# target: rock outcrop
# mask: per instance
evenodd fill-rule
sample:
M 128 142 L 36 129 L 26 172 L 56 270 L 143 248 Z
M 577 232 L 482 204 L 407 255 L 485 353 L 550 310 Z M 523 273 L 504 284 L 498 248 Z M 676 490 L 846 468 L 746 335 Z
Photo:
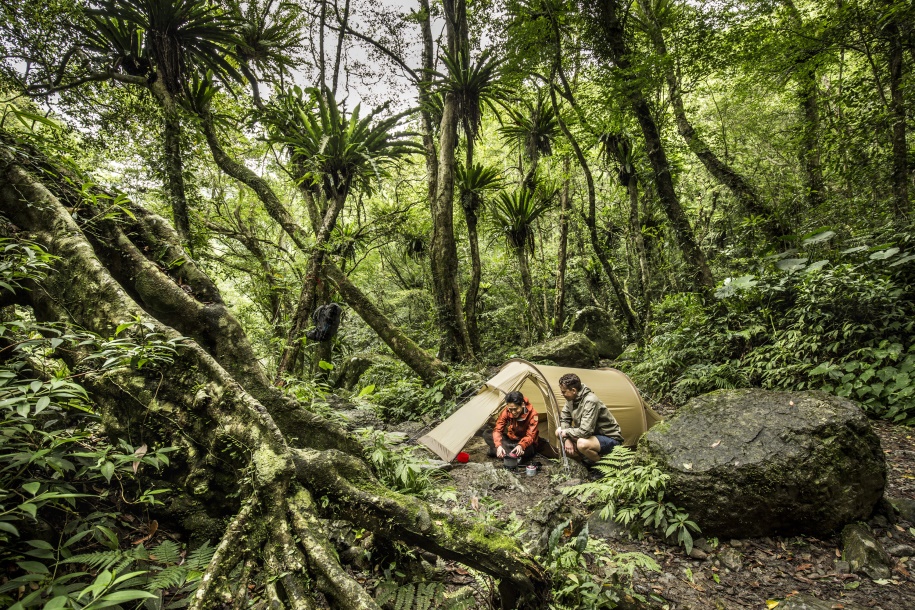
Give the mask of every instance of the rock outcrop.
M 555 365 L 582 368 L 589 368 L 597 365 L 599 358 L 598 351 L 594 343 L 583 334 L 573 332 L 530 347 L 523 351 L 522 355 L 525 359 L 535 362 L 547 361 Z
M 737 538 L 789 534 L 829 534 L 851 522 L 867 519 L 881 498 L 886 483 L 887 469 L 880 442 L 859 406 L 852 401 L 821 392 L 776 392 L 760 390 L 727 390 L 694 398 L 673 417 L 648 431 L 639 446 L 639 453 L 657 460 L 662 470 L 671 476 L 667 491 L 671 501 L 687 510 L 705 534 Z
M 582 333 L 593 342 L 601 358 L 613 359 L 619 356 L 624 350 L 624 345 L 622 337 L 610 313 L 603 309 L 594 306 L 590 306 L 579 310 L 575 314 L 571 329 L 574 332 Z

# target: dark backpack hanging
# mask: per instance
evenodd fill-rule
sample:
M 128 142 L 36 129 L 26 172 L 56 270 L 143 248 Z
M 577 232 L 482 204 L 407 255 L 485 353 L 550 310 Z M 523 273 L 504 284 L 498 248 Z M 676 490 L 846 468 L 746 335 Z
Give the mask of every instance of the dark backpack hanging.
M 342 316 L 343 308 L 335 302 L 330 303 L 319 307 L 313 312 L 312 319 L 315 327 L 306 332 L 306 337 L 311 340 L 320 342 L 329 340 L 336 334 L 339 328 Z

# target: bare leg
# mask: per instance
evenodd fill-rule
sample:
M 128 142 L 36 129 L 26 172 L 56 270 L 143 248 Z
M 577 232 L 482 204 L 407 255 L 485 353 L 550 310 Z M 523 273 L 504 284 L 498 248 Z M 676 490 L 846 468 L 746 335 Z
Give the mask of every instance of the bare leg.
M 601 457 L 599 453 L 600 449 L 600 444 L 595 435 L 590 437 L 577 440 L 577 449 L 584 457 L 593 462 L 599 461 Z

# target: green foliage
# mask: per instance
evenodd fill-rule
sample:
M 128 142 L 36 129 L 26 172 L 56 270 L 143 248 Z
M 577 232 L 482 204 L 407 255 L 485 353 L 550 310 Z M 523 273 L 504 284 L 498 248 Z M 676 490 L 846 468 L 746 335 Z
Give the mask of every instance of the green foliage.
M 636 462 L 634 452 L 624 448 L 618 448 L 603 458 L 596 467 L 604 476 L 599 480 L 575 486 L 563 491 L 569 495 L 577 496 L 583 501 L 602 507 L 599 514 L 602 519 L 611 520 L 628 527 L 635 533 L 646 529 L 658 531 L 665 537 L 673 537 L 677 543 L 683 545 L 687 553 L 691 552 L 693 544 L 692 534 L 699 531 L 698 525 L 688 519 L 689 515 L 671 503 L 663 501 L 669 476 L 660 471 L 655 463 L 644 461 Z
M 497 168 L 475 163 L 467 169 L 462 165 L 457 165 L 455 180 L 461 204 L 466 210 L 475 211 L 483 204 L 483 198 L 486 192 L 500 188 L 502 183 L 501 173 Z
M 440 93 L 449 93 L 455 96 L 457 103 L 457 111 L 467 138 L 472 140 L 477 138 L 482 120 L 482 107 L 487 106 L 494 112 L 498 111 L 494 103 L 505 98 L 505 92 L 500 83 L 500 61 L 494 57 L 491 50 L 484 51 L 473 63 L 462 49 L 454 56 L 446 52 L 442 58 L 448 72 L 446 76 L 435 72 L 437 79 L 436 84 Z
M 39 245 L 29 242 L 9 239 L 0 237 L 0 289 L 12 292 L 25 289 L 20 282 L 30 278 L 40 279 L 51 270 L 51 264 L 57 258 L 45 252 Z
M 359 429 L 357 434 L 380 480 L 387 486 L 403 494 L 423 496 L 430 492 L 437 477 L 442 476 L 439 471 L 422 467 L 426 460 L 417 456 L 418 447 L 396 444 L 403 439 L 387 435 L 384 431 L 370 429 Z
M 178 352 L 181 342 L 185 341 L 186 337 L 176 337 L 168 338 L 161 333 L 155 331 L 155 325 L 138 318 L 121 324 L 115 329 L 113 337 L 97 343 L 95 352 L 83 361 L 99 360 L 103 361 L 100 367 L 102 371 L 126 366 L 138 369 L 163 366 L 173 363 L 174 357 Z
M 379 606 L 387 610 L 466 610 L 476 604 L 472 589 L 466 586 L 450 591 L 444 584 L 436 582 L 427 582 L 401 584 L 388 580 L 383 580 L 376 589 L 375 600 Z
M 83 30 L 89 41 L 88 47 L 96 52 L 107 55 L 112 67 L 120 65 L 131 75 L 147 75 L 151 67 L 172 95 L 184 92 L 190 75 L 211 72 L 223 80 L 241 81 L 242 77 L 231 60 L 240 41 L 235 32 L 238 26 L 235 16 L 224 11 L 219 5 L 197 0 L 102 0 L 97 8 L 90 9 L 87 13 L 93 26 Z
M 93 344 L 84 334 L 65 333 L 51 327 L 40 326 L 17 314 L 0 325 L 4 355 L 0 369 L 0 562 L 9 568 L 6 581 L 0 585 L 0 605 L 20 610 L 31 608 L 107 608 L 148 600 L 163 600 L 163 591 L 184 587 L 182 599 L 199 579 L 212 551 L 204 548 L 183 561 L 174 542 L 166 541 L 148 552 L 140 543 L 124 550 L 120 533 L 121 511 L 128 505 L 155 506 L 169 490 L 152 487 L 145 475 L 168 466 L 174 447 L 134 447 L 122 438 L 116 446 L 103 441 L 88 393 L 53 355 L 61 350 L 78 351 Z M 9 257 L 0 270 L 0 276 L 6 289 L 20 288 L 22 283 L 49 272 L 50 257 L 34 244 L 5 244 Z
M 398 158 L 423 150 L 415 141 L 412 133 L 397 131 L 404 114 L 381 118 L 387 106 L 381 106 L 361 118 L 359 104 L 347 117 L 330 90 L 308 89 L 304 91 L 296 86 L 291 92 L 278 97 L 265 116 L 271 140 L 287 148 L 297 169 L 299 178 L 307 187 L 329 199 L 347 194 L 352 186 L 370 193 L 372 181 L 380 179 L 386 166 Z
M 547 557 L 541 559 L 544 567 L 552 574 L 554 603 L 549 607 L 557 609 L 569 608 L 594 610 L 616 608 L 624 594 L 644 601 L 642 597 L 633 591 L 632 583 L 636 570 L 660 572 L 660 567 L 652 558 L 642 553 L 615 553 L 604 540 L 589 537 L 587 524 L 574 539 L 562 542 L 562 537 L 570 522 L 565 522 L 556 527 L 550 534 Z
M 551 198 L 538 191 L 533 191 L 526 188 L 520 188 L 509 193 L 500 192 L 490 207 L 491 217 L 497 231 L 505 236 L 510 246 L 517 251 L 527 249 L 531 254 L 534 250 L 534 236 L 533 223 L 551 207 Z
M 690 297 L 669 297 L 656 308 L 652 337 L 632 373 L 638 385 L 681 404 L 697 394 L 723 388 L 755 386 L 781 390 L 822 390 L 857 400 L 873 415 L 902 422 L 915 420 L 915 343 L 911 340 L 914 314 L 909 236 L 898 236 L 898 245 L 884 242 L 872 247 L 856 246 L 809 264 L 810 257 L 794 253 L 775 256 L 761 272 L 725 281 L 717 293 L 721 302 L 707 309 Z M 808 249 L 816 248 L 831 237 L 831 232 L 820 232 L 804 241 Z

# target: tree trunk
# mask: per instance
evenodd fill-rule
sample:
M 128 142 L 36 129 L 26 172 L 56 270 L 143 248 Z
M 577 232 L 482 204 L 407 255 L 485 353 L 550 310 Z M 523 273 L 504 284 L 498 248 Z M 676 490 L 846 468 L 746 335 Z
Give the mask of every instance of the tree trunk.
M 616 299 L 621 311 L 626 319 L 628 328 L 633 335 L 640 338 L 643 334 L 643 330 L 615 273 L 605 250 L 601 245 L 598 237 L 596 225 L 596 195 L 593 177 L 587 160 L 576 139 L 561 116 L 554 87 L 550 86 L 551 99 L 558 124 L 571 145 L 586 179 L 588 202 L 588 213 L 585 220 L 589 230 L 591 245 L 595 255 L 598 259 L 613 288 Z
M 638 258 L 640 291 L 646 313 L 650 308 L 650 270 L 647 253 L 642 233 L 639 209 L 638 175 L 633 171 L 629 176 L 626 187 L 630 205 L 629 216 L 630 231 L 632 248 Z
M 306 269 L 306 274 L 301 292 L 282 356 L 278 365 L 275 377 L 275 383 L 280 384 L 284 375 L 293 368 L 301 350 L 304 332 L 308 325 L 312 312 L 315 308 L 315 295 L 320 281 L 320 273 L 325 257 L 325 246 L 332 232 L 339 214 L 342 210 L 346 199 L 345 193 L 334 193 L 325 212 L 321 225 L 316 231 L 316 237 Z
M 443 111 L 439 134 L 439 145 L 437 191 L 431 207 L 433 226 L 431 261 L 436 308 L 439 324 L 443 331 L 440 358 L 467 360 L 474 357 L 464 318 L 462 300 L 460 295 L 457 250 L 454 234 L 453 219 L 455 164 L 457 141 L 457 99 L 453 93 L 446 93 L 444 100 Z M 463 6 L 463 0 L 445 0 L 445 18 L 449 49 L 457 49 L 459 16 Z
M 663 65 L 670 99 L 679 133 L 690 149 L 718 182 L 730 190 L 747 214 L 762 217 L 765 221 L 764 227 L 768 236 L 775 241 L 781 241 L 788 231 L 769 207 L 764 204 L 756 192 L 743 176 L 716 155 L 698 133 L 687 117 L 682 97 L 679 77 L 673 63 L 675 60 L 669 55 L 662 31 L 649 0 L 639 0 L 640 9 L 648 16 L 648 30 L 656 51 Z
M 533 284 L 531 276 L 529 262 L 525 246 L 513 248 L 519 265 L 519 269 L 522 281 L 522 289 L 528 315 L 533 331 L 533 341 L 540 341 L 543 337 L 544 322 L 540 314 L 539 307 L 534 297 L 533 290 Z
M 516 542 L 483 525 L 475 524 L 415 498 L 402 497 L 379 484 L 361 456 L 361 448 L 332 424 L 313 415 L 290 417 L 288 411 L 304 411 L 302 406 L 286 399 L 267 406 L 247 391 L 248 377 L 234 376 L 193 339 L 184 340 L 173 360 L 138 370 L 127 366 L 83 377 L 109 431 L 137 443 L 165 441 L 182 446 L 170 470 L 201 508 L 219 515 L 234 514 L 190 606 L 194 610 L 220 605 L 222 599 L 247 590 L 247 582 L 230 582 L 234 567 L 248 563 L 254 567 L 253 578 L 268 582 L 267 595 L 278 607 L 309 608 L 311 591 L 321 591 L 337 609 L 378 608 L 371 597 L 342 566 L 319 518 L 347 519 L 381 537 L 421 547 L 447 559 L 454 559 L 499 579 L 504 607 L 541 607 L 549 580 L 540 566 L 517 548 Z M 158 282 L 170 295 L 184 290 L 169 277 L 132 278 L 130 286 L 122 286 L 107 268 L 122 256 L 121 242 L 108 243 L 106 249 L 94 248 L 61 201 L 25 169 L 36 165 L 34 153 L 18 158 L 5 147 L 0 153 L 0 201 L 4 214 L 30 239 L 58 257 L 55 269 L 24 294 L 39 321 L 63 321 L 108 337 L 123 320 L 135 319 L 167 338 L 179 338 L 180 333 L 137 304 L 130 296 L 143 281 Z M 224 326 L 216 324 L 200 339 L 211 344 L 221 344 Z M 155 236 L 143 233 L 130 238 L 153 243 Z M 115 233 L 93 237 L 98 242 L 122 237 Z M 62 179 L 47 183 L 55 188 L 67 188 Z M 185 312 L 171 311 L 172 318 L 182 319 Z M 138 252 L 129 250 L 122 253 L 132 260 Z
M 889 41 L 888 60 L 889 84 L 891 97 L 890 104 L 893 125 L 891 134 L 893 154 L 892 182 L 893 186 L 893 212 L 898 223 L 907 221 L 910 208 L 908 190 L 909 173 L 908 162 L 908 152 L 906 136 L 906 109 L 902 84 L 904 63 L 900 29 L 895 17 L 888 21 L 885 30 Z
M 167 91 L 164 82 L 160 79 L 155 81 L 150 85 L 150 89 L 162 109 L 164 120 L 163 131 L 164 153 L 164 162 L 166 182 L 166 191 L 172 211 L 174 224 L 182 244 L 192 256 L 193 254 L 188 204 L 186 196 L 183 169 L 183 159 L 181 147 L 181 129 L 180 116 L 176 102 L 172 94 Z
M 559 240 L 557 258 L 557 271 L 553 312 L 553 327 L 552 331 L 554 336 L 562 335 L 565 315 L 565 278 L 567 262 L 570 202 L 570 159 L 565 155 L 563 162 L 564 179 L 560 199 L 560 209 Z
M 478 234 L 477 229 L 478 220 L 476 210 L 463 206 L 464 214 L 467 227 L 471 259 L 471 275 L 464 299 L 464 308 L 467 331 L 472 349 L 476 354 L 480 348 L 480 340 L 477 319 L 477 305 L 482 273 L 482 264 L 480 259 Z
M 352 283 L 333 261 L 325 259 L 323 273 L 335 286 L 346 302 L 366 322 L 403 362 L 427 383 L 432 384 L 438 381 L 445 368 L 442 362 L 421 348 L 389 320 L 359 288 Z M 231 158 L 221 146 L 209 115 L 203 115 L 201 123 L 214 160 L 222 171 L 252 189 L 263 204 L 270 217 L 277 222 L 302 252 L 308 252 L 308 241 L 305 231 L 301 228 L 270 187 L 268 183 L 246 166 Z M 319 217 L 317 208 L 306 195 L 313 227 L 317 225 Z
M 797 71 L 796 78 L 798 90 L 798 96 L 803 117 L 799 157 L 805 176 L 806 204 L 809 210 L 814 210 L 824 203 L 825 199 L 824 181 L 822 171 L 819 141 L 820 137 L 819 97 L 816 68 L 807 63 L 813 58 L 814 53 L 808 52 L 797 59 Z M 792 0 L 784 0 L 791 20 L 797 29 L 799 36 L 805 36 L 803 17 Z
M 676 237 L 696 291 L 705 293 L 714 287 L 715 282 L 705 255 L 698 244 L 687 216 L 680 204 L 673 182 L 671 170 L 657 125 L 652 115 L 649 104 L 641 88 L 641 80 L 630 76 L 631 63 L 623 25 L 619 15 L 623 11 L 618 0 L 591 0 L 587 3 L 593 20 L 598 52 L 612 63 L 612 69 L 626 79 L 626 95 L 643 134 L 659 198 Z

